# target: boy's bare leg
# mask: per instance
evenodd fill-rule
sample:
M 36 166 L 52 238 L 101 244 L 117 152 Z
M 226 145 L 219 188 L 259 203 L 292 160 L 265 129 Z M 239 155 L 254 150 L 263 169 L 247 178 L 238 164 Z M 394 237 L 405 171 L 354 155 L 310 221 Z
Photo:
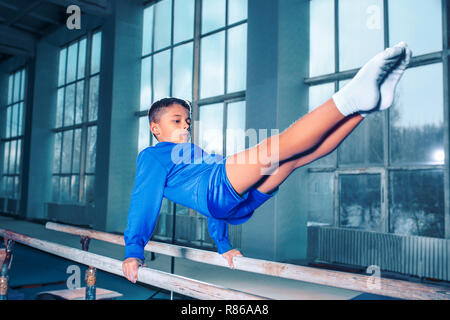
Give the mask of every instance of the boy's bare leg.
M 402 42 L 395 46 L 379 53 L 366 63 L 346 86 L 334 94 L 332 98 L 319 107 L 298 120 L 283 132 L 281 134 L 270 137 L 254 147 L 243 151 L 228 158 L 226 162 L 226 173 L 232 185 L 239 194 L 244 193 L 264 176 L 273 173 L 279 164 L 292 157 L 300 154 L 316 146 L 334 126 L 346 117 L 355 113 L 368 112 L 376 109 L 380 110 L 388 108 L 391 104 L 395 88 L 409 61 L 411 53 L 406 44 Z
M 265 176 L 258 181 L 255 185 L 258 190 L 264 193 L 271 193 L 296 169 L 312 162 L 328 154 L 338 147 L 343 140 L 355 129 L 358 124 L 362 121 L 363 117 L 359 115 L 352 115 L 354 116 L 349 116 L 340 123 L 338 125 L 323 141 L 314 151 L 303 156 L 287 160 L 283 163 L 281 163 L 277 171 L 271 175 Z
M 332 99 L 330 99 L 322 105 L 299 119 L 283 132 L 275 136 L 270 137 L 252 148 L 247 149 L 229 157 L 226 162 L 226 171 L 228 179 L 237 193 L 243 194 L 266 174 L 270 174 L 270 171 L 264 173 L 264 170 L 270 169 L 271 164 L 276 164 L 310 149 L 317 145 L 332 128 L 338 123 L 345 118 L 336 107 Z M 273 155 L 271 153 L 274 149 L 277 154 Z M 273 168 L 272 172 L 277 169 Z

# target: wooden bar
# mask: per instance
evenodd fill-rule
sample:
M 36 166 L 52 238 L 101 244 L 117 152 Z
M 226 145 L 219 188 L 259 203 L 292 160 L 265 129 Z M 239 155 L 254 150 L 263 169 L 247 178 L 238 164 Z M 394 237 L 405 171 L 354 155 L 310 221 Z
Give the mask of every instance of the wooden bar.
M 441 300 L 450 300 L 450 288 L 422 284 L 405 281 L 382 278 L 329 270 L 315 268 L 275 262 L 244 257 L 235 257 L 234 261 L 235 269 L 250 272 L 273 276 L 340 288 L 405 299 L 430 300 L 434 299 Z M 224 267 L 228 267 L 226 260 L 220 255 L 214 252 L 150 241 L 149 241 L 144 250 L 190 260 Z M 48 221 L 45 228 L 77 235 L 85 235 L 91 238 L 112 243 L 123 246 L 124 242 L 123 236 L 92 230 L 85 229 L 49 222 Z
M 138 273 L 138 281 L 144 283 L 164 289 L 173 291 L 186 296 L 204 300 L 266 300 L 266 298 L 246 293 L 187 278 L 148 268 L 140 267 Z M 123 276 L 122 265 L 122 261 L 99 255 L 62 245 L 34 238 L 11 231 L 0 228 L 0 235 L 5 238 L 10 239 L 23 244 L 51 254 L 105 271 L 119 276 Z

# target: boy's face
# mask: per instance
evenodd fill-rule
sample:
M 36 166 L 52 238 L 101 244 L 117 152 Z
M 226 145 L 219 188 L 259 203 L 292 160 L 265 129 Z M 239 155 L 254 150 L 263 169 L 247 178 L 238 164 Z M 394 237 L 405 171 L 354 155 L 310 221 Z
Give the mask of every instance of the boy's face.
M 182 143 L 190 141 L 190 127 L 191 121 L 188 110 L 182 106 L 178 104 L 174 104 L 170 106 L 165 108 L 161 114 L 159 123 L 151 121 L 150 128 L 152 132 L 157 138 L 159 142 L 167 142 Z

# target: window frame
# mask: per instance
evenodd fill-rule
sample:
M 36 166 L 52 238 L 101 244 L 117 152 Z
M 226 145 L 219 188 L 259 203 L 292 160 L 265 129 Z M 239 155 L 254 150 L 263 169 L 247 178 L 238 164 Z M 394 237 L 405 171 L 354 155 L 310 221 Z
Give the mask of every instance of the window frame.
M 225 0 L 225 26 L 202 34 L 201 32 L 202 14 L 202 0 L 194 0 L 194 27 L 193 38 L 179 42 L 174 45 L 174 1 L 171 0 L 171 36 L 170 45 L 154 51 L 154 42 L 152 39 L 152 46 L 149 53 L 141 56 L 141 61 L 146 58 L 167 50 L 171 50 L 170 65 L 170 72 L 169 93 L 172 97 L 173 85 L 173 48 L 193 42 L 192 84 L 192 94 L 191 109 L 193 124 L 191 132 L 191 141 L 196 144 L 199 138 L 198 129 L 200 110 L 201 107 L 206 105 L 220 103 L 224 104 L 223 125 L 224 123 L 223 142 L 223 150 L 225 153 L 226 143 L 227 107 L 229 103 L 246 101 L 246 90 L 230 93 L 227 92 L 228 42 L 228 30 L 239 25 L 247 24 L 248 18 L 229 24 L 228 25 L 229 5 L 229 0 Z M 216 96 L 204 98 L 200 98 L 200 56 L 202 39 L 221 32 L 225 30 L 224 65 L 224 94 Z M 211 245 L 206 238 L 198 240 L 190 240 L 188 245 L 201 248 L 211 248 Z M 231 241 L 241 239 L 241 226 L 230 226 L 229 231 Z M 151 95 L 150 100 L 153 101 L 154 93 L 154 84 L 153 77 L 154 69 L 152 57 L 150 78 L 151 88 Z M 148 108 L 141 110 L 141 104 L 134 115 L 138 120 L 147 116 Z M 204 219 L 205 221 L 199 221 L 201 225 L 206 226 L 206 218 L 192 209 L 188 208 L 190 216 L 196 216 L 200 219 Z M 143 3 L 142 15 L 144 10 L 162 0 L 150 0 Z M 150 132 L 150 140 L 148 145 L 151 146 L 157 141 Z M 175 203 L 169 205 L 170 211 L 176 212 L 177 205 Z M 155 237 L 162 241 L 170 241 L 167 237 L 155 235 Z M 153 23 L 152 33 L 154 31 L 155 19 L 152 19 Z M 204 229 L 200 233 L 205 234 Z M 185 244 L 185 240 L 180 242 Z M 176 237 L 173 241 L 177 242 Z
M 53 145 L 53 152 L 51 176 L 51 181 L 56 175 L 60 179 L 58 185 L 58 199 L 56 202 L 53 196 L 55 186 L 52 181 L 52 196 L 49 203 L 87 205 L 94 205 L 95 201 L 87 202 L 85 181 L 87 176 L 91 176 L 95 178 L 95 171 L 91 173 L 86 172 L 86 168 L 88 140 L 88 132 L 91 127 L 98 129 L 98 108 L 97 111 L 97 118 L 94 120 L 89 120 L 90 96 L 90 87 L 92 78 L 99 77 L 99 90 L 100 92 L 101 70 L 101 55 L 100 59 L 99 71 L 91 74 L 92 48 L 92 44 L 94 35 L 102 32 L 102 28 L 95 28 L 59 47 L 58 53 L 67 48 L 65 66 L 64 83 L 60 85 L 58 80 L 56 88 L 56 92 L 64 87 L 64 94 L 62 103 L 63 109 L 62 121 L 61 126 L 56 127 L 56 121 L 50 130 L 54 135 L 61 134 L 61 140 L 64 133 L 72 130 L 71 157 L 70 173 L 61 173 L 62 157 L 64 142 L 62 139 L 59 153 L 59 168 L 57 173 L 53 172 L 53 167 L 55 159 L 54 144 Z M 83 99 L 82 118 L 80 123 L 75 123 L 76 119 L 74 117 L 74 123 L 70 125 L 64 125 L 64 114 L 66 109 L 65 102 L 66 97 L 65 90 L 68 86 L 79 83 L 83 80 Z M 86 50 L 84 76 L 78 79 L 77 75 L 79 66 L 79 50 L 77 50 L 76 68 L 75 66 L 76 73 L 75 80 L 66 83 L 67 77 L 68 61 L 69 57 L 68 52 L 68 48 L 73 44 L 81 41 L 86 38 Z M 71 177 L 78 175 L 78 181 L 77 200 L 72 199 L 72 189 L 71 182 L 69 182 L 69 201 L 61 201 L 61 177 Z M 78 174 L 73 172 L 73 161 L 75 133 L 77 129 L 81 129 L 80 146 L 80 166 Z M 75 86 L 74 97 L 74 112 L 77 104 L 76 97 L 76 88 Z
M 339 166 L 339 158 L 340 148 L 337 148 L 333 166 L 324 164 L 318 166 L 308 165 L 308 172 L 335 172 L 334 191 L 334 222 L 333 227 L 344 228 L 339 226 L 339 196 L 338 183 L 340 174 L 357 173 L 382 172 L 381 187 L 383 201 L 382 204 L 383 232 L 389 233 L 389 204 L 388 197 L 390 172 L 398 170 L 442 170 L 444 177 L 444 233 L 446 239 L 450 238 L 450 167 L 450 150 L 449 143 L 450 139 L 449 108 L 449 61 L 450 51 L 448 47 L 448 38 L 449 34 L 447 20 L 450 7 L 445 0 L 441 0 L 442 12 L 442 32 L 443 38 L 442 51 L 433 52 L 413 57 L 407 69 L 439 63 L 442 63 L 443 71 L 443 121 L 445 162 L 441 164 L 407 165 L 395 165 L 390 163 L 390 124 L 389 111 L 384 113 L 383 126 L 383 164 L 365 166 L 359 169 L 357 165 L 351 165 Z M 339 50 L 339 0 L 334 0 L 334 34 L 335 73 L 303 78 L 304 84 L 309 87 L 334 82 L 335 92 L 339 91 L 339 82 L 353 78 L 360 68 L 349 70 L 339 71 Z M 383 18 L 384 48 L 389 47 L 389 15 L 388 0 L 383 0 Z
M 25 135 L 26 99 L 27 101 L 27 86 L 28 80 L 27 73 L 28 69 L 26 64 L 21 66 L 8 73 L 8 83 L 7 96 L 9 99 L 9 82 L 12 76 L 11 101 L 7 101 L 6 105 L 2 107 L 5 115 L 5 131 L 8 125 L 6 124 L 7 118 L 7 112 L 9 108 L 11 108 L 10 131 L 12 131 L 13 114 L 12 109 L 16 104 L 18 108 L 17 121 L 17 125 L 21 128 L 20 133 L 13 136 L 11 134 L 7 137 L 2 134 L 1 139 L 1 144 L 2 148 L 1 152 L 2 158 L 1 164 L 3 169 L 5 166 L 4 160 L 5 160 L 4 147 L 6 143 L 9 143 L 8 160 L 8 174 L 2 171 L 1 180 L 2 185 L 0 188 L 2 193 L 2 197 L 19 200 L 21 197 L 22 169 L 23 165 L 23 147 Z M 11 142 L 16 141 L 16 154 L 14 155 L 15 159 L 15 173 L 9 173 L 10 169 L 9 167 L 11 156 Z M 15 77 L 19 72 L 19 96 L 18 100 L 14 100 L 15 82 Z M 4 179 L 13 177 L 13 188 L 12 193 L 7 193 L 4 187 L 8 184 Z M 18 179 L 17 191 L 14 183 L 15 179 Z M 17 159 L 17 154 L 20 154 L 20 160 Z M 20 140 L 20 148 L 17 147 Z M 23 108 L 19 108 L 21 104 Z M 17 168 L 17 164 L 19 164 L 19 168 Z

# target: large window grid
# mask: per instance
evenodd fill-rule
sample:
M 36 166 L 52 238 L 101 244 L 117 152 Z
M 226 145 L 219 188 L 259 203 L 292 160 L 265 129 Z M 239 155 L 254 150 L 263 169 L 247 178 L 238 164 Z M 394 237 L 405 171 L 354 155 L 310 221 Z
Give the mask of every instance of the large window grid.
M 22 157 L 22 148 L 24 133 L 24 112 L 25 94 L 26 72 L 25 68 L 22 68 L 9 75 L 8 82 L 8 89 L 7 104 L 3 111 L 5 115 L 5 129 L 2 135 L 2 140 L 3 158 L 1 179 L 0 186 L 3 197 L 16 199 L 20 199 L 20 184 Z
M 226 128 L 242 129 L 242 118 L 245 128 L 245 94 L 247 34 L 247 0 L 164 0 L 162 1 L 150 1 L 148 6 L 144 9 L 143 44 L 141 71 L 141 96 L 140 111 L 135 113 L 139 120 L 139 151 L 150 145 L 154 145 L 158 142 L 150 133 L 147 115 L 147 111 L 152 102 L 167 96 L 174 96 L 192 101 L 192 141 L 202 146 L 201 128 L 203 123 L 202 110 L 213 109 L 220 112 L 214 115 L 221 120 L 222 128 L 209 138 L 220 137 L 220 150 L 212 150 L 223 155 L 229 150 L 238 148 L 227 138 Z M 209 237 L 205 217 L 192 210 L 164 199 L 155 236 L 161 240 L 171 239 L 171 223 L 167 222 L 170 215 L 175 211 L 177 218 L 177 241 L 205 247 L 212 245 L 212 241 Z M 234 245 L 240 245 L 240 226 L 230 226 L 230 236 Z M 179 219 L 190 219 L 190 232 L 184 231 L 186 222 Z M 183 17 L 183 26 L 179 17 Z M 192 223 L 197 225 L 194 229 Z M 229 116 L 229 110 L 233 110 Z
M 449 194 L 449 129 L 448 90 L 447 1 L 433 1 L 414 0 L 414 4 L 410 2 L 385 0 L 366 3 L 368 19 L 379 14 L 379 20 L 368 22 L 379 26 L 384 47 L 375 48 L 381 50 L 405 39 L 413 49 L 414 57 L 398 89 L 395 105 L 386 112 L 370 114 L 334 152 L 308 166 L 310 199 L 309 224 L 321 224 L 375 231 L 436 237 L 450 237 Z M 311 42 L 314 35 L 314 11 L 328 12 L 332 36 L 327 39 L 332 42 L 331 50 L 328 54 L 316 55 L 319 45 L 312 43 L 311 54 L 311 76 L 304 81 L 310 88 L 310 108 L 318 106 L 353 77 L 359 69 L 340 68 L 342 51 L 340 37 L 342 38 L 340 4 L 351 5 L 353 0 L 311 0 Z M 424 125 L 414 131 L 406 125 L 404 129 L 399 126 L 406 118 L 403 113 L 405 107 L 419 103 L 412 101 L 416 90 L 417 97 L 431 98 L 423 105 L 426 110 L 424 115 L 417 108 L 412 110 Z M 414 37 L 414 30 L 430 29 L 429 25 L 421 26 L 429 19 L 436 30 L 431 34 Z M 415 20 L 414 29 L 402 19 L 411 19 L 406 12 L 424 17 L 421 21 Z M 334 201 L 315 204 L 316 199 L 323 199 L 331 195 Z M 316 68 L 318 60 L 323 62 L 330 58 L 334 62 L 327 67 L 322 64 Z M 423 83 L 423 88 L 414 88 L 414 82 Z M 396 10 L 398 5 L 403 8 L 402 17 Z M 354 159 L 359 155 L 364 155 L 365 159 Z M 421 44 L 416 39 L 428 39 Z M 428 80 L 421 82 L 419 75 Z M 410 136 L 410 141 L 400 139 Z M 438 119 L 431 119 L 430 113 Z M 345 203 L 353 203 L 349 208 Z M 322 43 L 322 47 L 330 45 Z
M 98 102 L 100 78 L 101 48 L 102 31 L 93 31 L 82 37 L 71 42 L 60 49 L 59 62 L 59 71 L 57 92 L 56 115 L 54 127 L 54 153 L 52 181 L 52 202 L 59 203 L 80 203 L 94 205 L 95 160 L 96 156 Z

